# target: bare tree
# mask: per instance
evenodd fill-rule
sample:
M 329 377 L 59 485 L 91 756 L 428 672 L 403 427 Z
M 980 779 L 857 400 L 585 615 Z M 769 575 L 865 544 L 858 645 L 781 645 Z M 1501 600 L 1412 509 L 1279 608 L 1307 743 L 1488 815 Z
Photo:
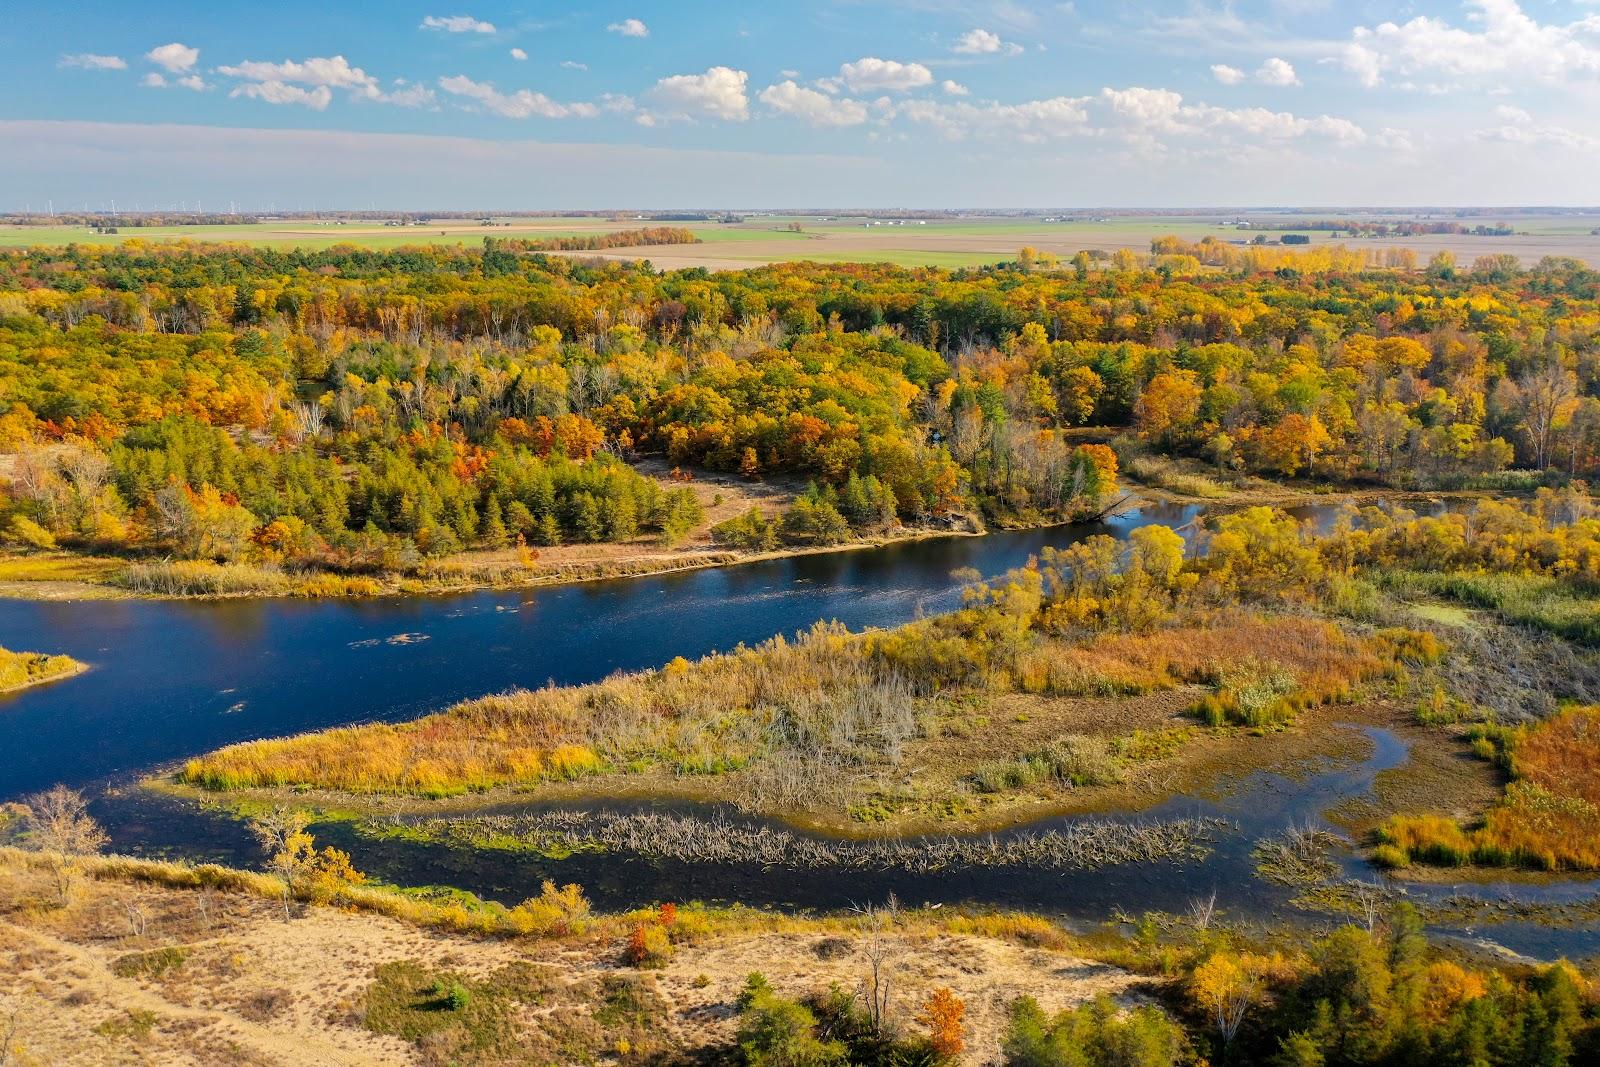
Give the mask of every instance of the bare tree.
M 1524 375 L 1518 383 L 1523 404 L 1525 429 L 1535 450 L 1537 467 L 1541 470 L 1547 469 L 1550 456 L 1550 446 L 1555 426 L 1575 392 L 1576 378 L 1557 358 L 1550 358 L 1542 369 Z
M 109 840 L 100 826 L 87 812 L 87 802 L 82 794 L 63 785 L 58 785 L 25 799 L 24 841 L 27 846 L 44 854 L 49 860 L 55 875 L 60 903 L 66 905 L 74 858 L 98 852 Z
M 301 438 L 316 438 L 320 436 L 324 425 L 325 411 L 320 404 L 303 402 L 297 402 L 292 409 Z M 402 383 L 402 397 L 404 385 L 409 383 Z
M 1213 1002 L 1218 1029 L 1225 1045 L 1231 1044 L 1241 1026 L 1248 1011 L 1259 991 L 1259 980 L 1252 974 L 1242 973 L 1236 982 L 1220 992 Z
M 869 971 L 863 982 L 861 994 L 866 1003 L 869 1021 L 875 1033 L 881 1037 L 891 1037 L 895 1030 L 892 1005 L 893 964 L 898 948 L 894 935 L 898 919 L 898 902 L 892 895 L 883 907 L 872 905 L 857 909 L 866 932 L 863 948 Z
M 1217 893 L 1214 887 L 1208 896 L 1193 898 L 1188 905 L 1189 915 L 1194 926 L 1200 930 L 1208 930 L 1214 920 L 1217 902 Z
M 1356 881 L 1351 883 L 1352 902 L 1363 919 L 1368 933 L 1374 932 L 1385 910 L 1385 894 L 1382 887 L 1376 884 Z
M 122 900 L 122 905 L 125 911 L 130 927 L 130 936 L 142 939 L 147 931 L 148 917 L 142 908 L 135 902 L 131 900 Z

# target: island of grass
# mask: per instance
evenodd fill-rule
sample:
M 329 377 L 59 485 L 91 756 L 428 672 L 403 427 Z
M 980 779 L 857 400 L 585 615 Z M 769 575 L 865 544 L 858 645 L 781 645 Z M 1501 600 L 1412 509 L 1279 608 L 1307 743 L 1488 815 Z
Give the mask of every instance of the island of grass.
M 70 677 L 86 669 L 86 665 L 66 655 L 55 655 L 33 652 L 14 652 L 0 647 L 0 695 L 33 686 Z
M 1443 650 L 1429 632 L 1337 618 L 1322 605 L 1348 582 L 1332 544 L 1314 540 L 1294 519 L 1262 507 L 1217 519 L 1206 553 L 1185 559 L 1182 538 L 1165 526 L 1140 529 L 1127 548 L 1101 536 L 1044 557 L 995 583 L 970 587 L 962 610 L 892 630 L 855 634 L 824 624 L 800 636 L 590 685 L 492 695 L 404 725 L 377 724 L 236 745 L 193 760 L 179 774 L 185 784 L 220 791 L 328 790 L 332 807 L 452 815 L 527 796 L 669 795 L 729 803 L 820 829 L 880 833 L 998 824 L 1045 813 L 1140 810 L 1179 790 L 1196 790 L 1260 761 L 1348 754 L 1361 735 L 1332 725 L 1401 711 L 1387 691 L 1392 679 L 1437 659 Z

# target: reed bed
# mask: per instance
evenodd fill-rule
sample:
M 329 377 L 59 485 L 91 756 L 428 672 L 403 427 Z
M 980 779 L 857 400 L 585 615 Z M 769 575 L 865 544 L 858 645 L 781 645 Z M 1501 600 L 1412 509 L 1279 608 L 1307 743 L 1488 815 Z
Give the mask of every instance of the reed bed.
M 753 865 L 769 869 L 887 871 L 928 874 L 951 868 L 1025 868 L 1049 870 L 1086 870 L 1127 863 L 1201 860 L 1218 833 L 1230 826 L 1225 820 L 1200 818 L 1157 821 L 1084 820 L 1061 829 L 1017 834 L 859 840 L 834 840 L 803 836 L 763 823 L 718 816 L 698 818 L 663 812 L 556 811 L 544 813 L 401 821 L 408 831 L 426 838 L 482 847 L 508 847 L 555 854 L 587 850 L 626 853 L 646 859 L 702 864 Z

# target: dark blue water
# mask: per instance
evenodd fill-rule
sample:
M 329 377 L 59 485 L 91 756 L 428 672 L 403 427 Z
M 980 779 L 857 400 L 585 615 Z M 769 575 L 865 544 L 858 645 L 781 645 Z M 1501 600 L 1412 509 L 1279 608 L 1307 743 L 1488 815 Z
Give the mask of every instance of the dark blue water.
M 1122 536 L 1149 522 L 1184 525 L 1199 512 L 1194 507 L 1154 506 L 1099 524 L 901 543 L 878 549 L 819 554 L 739 566 L 522 591 L 354 600 L 95 601 L 51 603 L 0 600 L 0 647 L 70 654 L 92 667 L 78 678 L 0 698 L 0 801 L 63 782 L 76 786 L 144 772 L 229 743 L 371 720 L 402 721 L 468 698 L 510 688 L 590 682 L 614 673 L 658 666 L 679 654 L 691 658 L 836 619 L 853 628 L 894 625 L 957 605 L 960 593 L 951 571 L 969 566 L 991 576 L 1022 564 L 1045 546 L 1063 546 L 1100 531 Z

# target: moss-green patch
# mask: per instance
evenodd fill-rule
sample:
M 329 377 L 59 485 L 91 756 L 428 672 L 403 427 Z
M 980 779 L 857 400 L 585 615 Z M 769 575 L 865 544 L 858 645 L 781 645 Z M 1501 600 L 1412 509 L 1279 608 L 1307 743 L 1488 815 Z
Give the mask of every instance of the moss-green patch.
M 608 976 L 598 982 L 567 983 L 554 968 L 519 961 L 479 978 L 415 961 L 400 961 L 379 966 L 365 996 L 365 1026 L 374 1032 L 400 1037 L 426 1048 L 431 1060 L 464 1065 L 515 1063 L 592 1063 L 627 1048 L 623 1061 L 644 1060 L 663 1049 L 657 1032 L 664 1005 L 651 983 L 631 976 Z
M 123 978 L 142 977 L 158 978 L 181 967 L 190 953 L 186 948 L 170 946 L 149 951 L 129 953 L 114 960 L 110 966 L 113 973 Z
M 95 1027 L 95 1033 L 111 1039 L 141 1040 L 149 1036 L 159 1018 L 154 1012 L 140 1009 L 130 1009 L 123 1013 L 112 1016 Z
M 1477 626 L 1470 611 L 1457 606 L 1433 603 L 1411 604 L 1410 613 L 1419 620 L 1455 627 L 1470 628 Z

